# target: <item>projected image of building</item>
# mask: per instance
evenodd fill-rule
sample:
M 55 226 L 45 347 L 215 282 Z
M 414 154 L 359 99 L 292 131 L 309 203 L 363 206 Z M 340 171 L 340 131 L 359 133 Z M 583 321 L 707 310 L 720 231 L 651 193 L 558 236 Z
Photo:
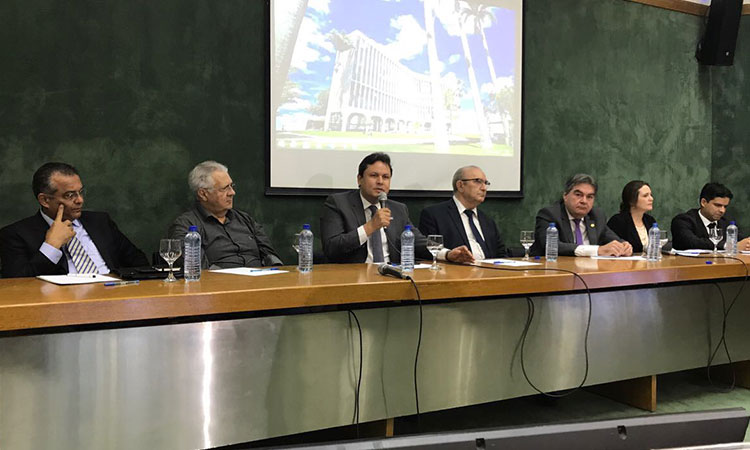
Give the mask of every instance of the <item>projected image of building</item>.
M 337 35 L 333 37 L 337 52 L 332 77 L 324 125 L 326 131 L 396 132 L 403 133 L 421 133 L 430 132 L 433 113 L 431 102 L 431 84 L 428 76 L 414 72 L 390 56 L 382 46 L 359 31 L 355 31 L 346 35 Z

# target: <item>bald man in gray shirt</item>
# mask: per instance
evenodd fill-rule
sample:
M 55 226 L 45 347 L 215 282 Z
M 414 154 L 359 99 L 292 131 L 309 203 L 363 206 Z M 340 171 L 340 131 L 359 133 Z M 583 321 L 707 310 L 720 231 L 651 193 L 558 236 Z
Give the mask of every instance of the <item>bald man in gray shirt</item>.
M 226 167 L 214 161 L 206 161 L 199 164 L 189 173 L 189 185 L 196 194 L 196 203 L 192 209 L 179 216 L 170 227 L 169 236 L 176 239 L 183 239 L 190 226 L 197 226 L 202 240 L 202 268 L 262 267 L 283 264 L 272 245 L 262 226 L 246 213 L 233 209 L 234 185 Z

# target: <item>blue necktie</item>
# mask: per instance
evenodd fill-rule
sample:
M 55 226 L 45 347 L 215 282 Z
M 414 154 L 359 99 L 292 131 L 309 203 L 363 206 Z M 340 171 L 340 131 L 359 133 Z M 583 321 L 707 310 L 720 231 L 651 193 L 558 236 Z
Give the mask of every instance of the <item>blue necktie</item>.
M 380 228 L 370 235 L 369 239 L 372 251 L 373 258 L 373 262 L 378 263 L 384 262 L 384 257 L 382 247 L 382 241 L 381 237 Z M 374 205 L 370 205 L 369 209 L 371 213 L 371 217 L 374 217 L 377 211 L 377 207 Z
M 489 252 L 486 244 L 474 222 L 473 218 L 474 214 L 473 210 L 467 209 L 463 212 L 468 216 L 470 228 L 475 239 L 479 244 L 482 249 L 486 258 L 491 256 Z
M 78 273 L 83 274 L 97 273 L 97 267 L 88 255 L 79 240 L 74 236 L 66 245 L 68 251 L 71 257 L 71 259 Z
M 584 243 L 582 233 L 580 228 L 580 224 L 582 219 L 573 219 L 575 224 L 575 233 L 576 245 L 583 245 Z

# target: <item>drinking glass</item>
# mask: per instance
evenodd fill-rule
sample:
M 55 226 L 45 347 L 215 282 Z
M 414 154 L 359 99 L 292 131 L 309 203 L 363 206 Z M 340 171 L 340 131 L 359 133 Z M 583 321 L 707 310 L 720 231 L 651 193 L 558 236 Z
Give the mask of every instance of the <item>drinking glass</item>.
M 433 256 L 433 262 L 430 269 L 435 271 L 440 270 L 439 266 L 437 264 L 437 255 L 439 251 L 443 249 L 443 235 L 427 235 L 427 248 Z
M 300 233 L 295 233 L 293 236 L 292 243 L 292 247 L 295 251 L 295 252 L 299 253 L 299 243 Z
M 165 282 L 173 282 L 177 281 L 176 277 L 174 276 L 173 265 L 176 260 L 181 256 L 182 252 L 183 241 L 180 239 L 160 239 L 159 255 L 165 260 L 169 266 L 169 272 L 168 276 L 165 280 Z
M 713 254 L 715 256 L 719 255 L 718 254 L 717 244 L 723 239 L 723 230 L 717 226 L 709 229 L 709 238 L 714 245 Z
M 660 230 L 659 250 L 658 259 L 661 260 L 662 258 L 662 247 L 668 243 L 668 230 Z
M 520 238 L 520 242 L 522 246 L 523 246 L 525 250 L 525 254 L 523 258 L 525 260 L 529 260 L 529 248 L 533 245 L 534 241 L 534 230 L 530 231 L 521 231 Z

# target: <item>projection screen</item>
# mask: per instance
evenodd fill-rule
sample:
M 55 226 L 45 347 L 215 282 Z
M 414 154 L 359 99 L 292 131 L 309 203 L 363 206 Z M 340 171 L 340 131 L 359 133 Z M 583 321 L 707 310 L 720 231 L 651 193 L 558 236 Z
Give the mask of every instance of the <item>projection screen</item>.
M 521 196 L 523 0 L 269 0 L 270 45 L 270 136 L 266 184 L 268 193 L 314 193 L 355 187 L 357 165 L 366 154 L 380 150 L 391 155 L 394 171 L 391 190 L 422 195 L 451 191 L 451 176 L 459 166 L 480 165 L 491 182 L 490 196 Z

